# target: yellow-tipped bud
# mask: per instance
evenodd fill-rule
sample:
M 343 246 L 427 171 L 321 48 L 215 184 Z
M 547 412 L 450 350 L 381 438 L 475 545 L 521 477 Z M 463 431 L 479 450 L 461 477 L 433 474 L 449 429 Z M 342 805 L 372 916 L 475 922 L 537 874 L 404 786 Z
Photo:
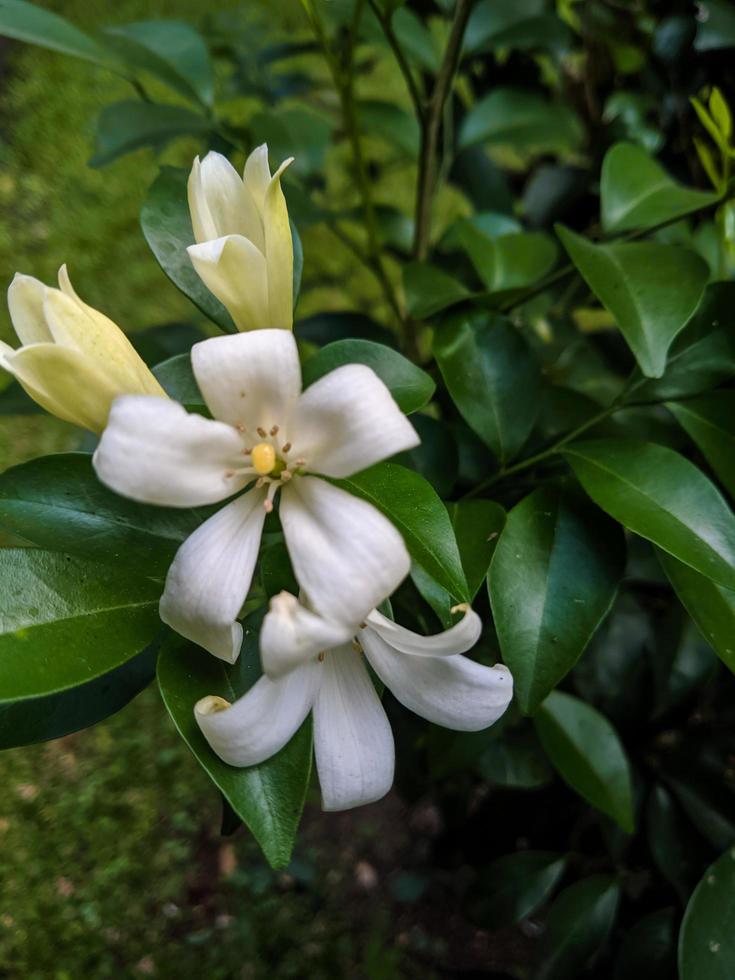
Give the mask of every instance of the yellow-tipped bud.
M 270 473 L 274 468 L 276 461 L 276 455 L 274 447 L 269 443 L 261 442 L 254 446 L 251 456 L 252 460 L 252 464 L 257 473 L 264 476 Z

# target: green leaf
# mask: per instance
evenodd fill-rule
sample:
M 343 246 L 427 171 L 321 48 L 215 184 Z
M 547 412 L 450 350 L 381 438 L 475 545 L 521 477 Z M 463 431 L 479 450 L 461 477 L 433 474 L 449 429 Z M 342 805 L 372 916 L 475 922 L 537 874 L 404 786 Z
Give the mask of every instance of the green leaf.
M 471 296 L 470 291 L 461 283 L 440 269 L 427 263 L 412 262 L 403 267 L 403 281 L 407 310 L 414 317 L 419 319 L 428 317 Z
M 646 826 L 648 843 L 655 867 L 673 886 L 682 902 L 686 901 L 697 878 L 706 857 L 706 846 L 699 836 L 692 833 L 692 827 L 677 802 L 663 785 L 655 784 L 646 805 Z
M 13 379 L 0 391 L 0 415 L 21 415 L 40 414 L 43 410 L 25 391 L 19 383 Z
M 438 71 L 440 64 L 440 57 L 435 40 L 431 32 L 422 20 L 412 11 L 403 7 L 395 11 L 392 17 L 392 27 L 402 49 L 410 60 L 428 71 L 433 72 Z
M 125 154 L 144 147 L 161 149 L 172 140 L 184 136 L 202 136 L 210 131 L 211 125 L 206 117 L 183 107 L 143 101 L 128 100 L 110 104 L 104 107 L 98 119 L 95 141 L 95 151 L 88 164 L 96 168 L 103 167 Z
M 158 612 L 161 584 L 143 576 L 131 577 L 128 570 L 36 549 L 1 549 L 0 554 L 0 594 L 3 598 L 0 613 L 0 702 L 5 703 L 57 694 L 94 680 L 125 663 L 143 650 L 161 628 Z
M 708 51 L 735 47 L 735 13 L 729 0 L 703 0 L 701 7 L 701 11 L 697 19 L 698 23 L 696 39 L 694 45 L 697 51 Z
M 206 106 L 212 106 L 214 95 L 214 80 L 212 64 L 208 49 L 201 35 L 189 24 L 179 21 L 166 19 L 142 21 L 104 29 L 104 36 L 109 46 L 134 69 L 140 69 L 149 73 L 186 98 Z
M 577 148 L 583 140 L 584 132 L 578 117 L 566 104 L 552 103 L 539 93 L 521 89 L 499 87 L 475 104 L 467 114 L 460 128 L 459 141 L 460 148 L 465 148 L 479 142 L 499 146 L 507 146 L 519 152 L 537 154 L 552 153 L 567 153 Z
M 513 674 L 515 695 L 523 712 L 534 713 L 543 700 L 575 664 L 613 603 L 625 565 L 625 543 L 621 527 L 581 501 L 575 500 L 558 487 L 539 488 L 511 509 L 493 557 L 488 580 L 493 615 L 503 658 Z
M 566 858 L 561 854 L 543 851 L 521 851 L 501 857 L 482 869 L 470 893 L 470 913 L 473 920 L 483 927 L 493 930 L 516 923 L 531 915 L 545 903 L 562 878 L 566 868 Z
M 735 592 L 720 586 L 692 568 L 663 551 L 659 549 L 658 558 L 679 599 L 704 637 L 730 671 L 735 674 Z
M 482 231 L 470 219 L 460 223 L 457 235 L 487 290 L 493 294 L 530 286 L 543 278 L 555 264 L 558 253 L 557 246 L 549 236 L 539 232 L 506 233 L 491 237 Z
M 504 731 L 500 737 L 491 739 L 487 747 L 478 760 L 475 768 L 481 777 L 488 782 L 501 786 L 514 789 L 535 789 L 549 784 L 553 777 L 553 772 L 541 748 L 533 728 Z
M 58 738 L 94 725 L 121 709 L 148 685 L 155 675 L 157 649 L 151 647 L 116 668 L 89 681 L 55 694 L 0 704 L 0 749 L 17 747 Z
M 652 242 L 615 243 L 608 245 L 596 245 L 562 226 L 557 226 L 557 232 L 570 257 L 594 294 L 613 317 L 632 351 L 644 375 L 659 378 L 664 374 L 669 346 L 696 309 L 709 278 L 707 263 L 696 253 L 679 245 L 668 245 Z
M 196 723 L 193 709 L 198 700 L 209 695 L 217 695 L 233 703 L 254 684 L 260 674 L 258 652 L 258 621 L 253 616 L 245 624 L 244 646 L 238 663 L 230 666 L 192 645 L 184 644 L 176 637 L 161 652 L 158 665 L 158 681 L 164 703 L 178 731 L 199 763 L 234 811 L 250 829 L 273 868 L 285 867 L 289 862 L 310 779 L 312 751 L 311 720 L 307 720 L 284 748 L 271 758 L 256 766 L 237 768 L 224 763 L 211 749 Z
M 461 558 L 468 584 L 470 597 L 474 600 L 485 578 L 501 532 L 505 524 L 506 514 L 502 506 L 491 500 L 466 500 L 446 505 L 454 528 Z
M 415 158 L 419 155 L 420 134 L 418 122 L 414 116 L 393 103 L 379 100 L 363 100 L 358 105 L 358 113 L 361 124 L 367 134 L 378 136 L 389 144 L 396 147 L 409 158 Z
M 119 72 L 122 66 L 117 58 L 92 38 L 61 16 L 34 4 L 18 0 L 0 0 L 0 35 L 53 50 L 85 60 Z
M 431 398 L 435 390 L 435 384 L 430 376 L 398 352 L 384 345 L 365 340 L 338 340 L 322 348 L 303 365 L 303 385 L 307 387 L 329 372 L 344 365 L 354 363 L 368 365 L 385 384 L 403 413 L 410 414 L 425 406 Z
M 631 980 L 639 977 L 648 980 L 669 980 L 676 975 L 676 930 L 679 918 L 673 908 L 665 908 L 644 916 L 627 934 L 623 941 L 615 966 L 614 980 Z
M 671 449 L 656 444 L 626 439 L 602 439 L 573 444 L 563 452 L 585 490 L 600 507 L 625 526 L 724 587 L 735 589 L 735 517 L 716 487 L 695 465 Z
M 146 576 L 163 577 L 180 544 L 202 521 L 210 511 L 160 507 L 140 504 L 117 495 L 100 483 L 93 469 L 90 454 L 68 453 L 40 457 L 10 469 L 0 476 L 0 524 L 37 546 L 53 551 L 60 551 L 114 566 L 122 574 L 138 576 L 143 568 Z
M 153 369 L 153 373 L 168 395 L 192 411 L 206 410 L 206 405 L 193 372 L 191 360 L 191 353 L 188 352 L 171 357 L 157 365 Z
M 638 380 L 631 391 L 631 402 L 658 401 L 687 397 L 718 386 L 735 375 L 735 331 L 731 330 L 730 316 L 735 304 L 735 282 L 716 282 L 709 285 L 696 312 L 675 340 L 671 348 L 663 377 L 659 380 Z
M 547 698 L 534 720 L 539 739 L 551 762 L 567 784 L 592 806 L 611 817 L 627 833 L 633 833 L 635 825 L 630 764 L 617 734 L 608 720 L 590 705 L 566 693 L 554 691 Z
M 144 236 L 165 274 L 202 312 L 225 331 L 236 332 L 236 328 L 229 314 L 224 307 L 208 290 L 194 269 L 186 250 L 189 245 L 194 244 L 194 236 L 187 201 L 187 187 L 188 173 L 184 170 L 164 166 L 149 189 L 148 194 L 141 210 L 140 221 Z
M 731 496 L 735 496 L 735 391 L 724 390 L 706 394 L 681 402 L 668 402 L 667 407 L 696 444 L 711 467 Z
M 602 227 L 607 232 L 616 232 L 649 227 L 684 216 L 716 203 L 719 195 L 686 187 L 673 180 L 641 147 L 631 143 L 618 142 L 608 150 L 602 163 L 600 194 Z
M 563 891 L 553 904 L 546 922 L 546 929 L 539 948 L 539 967 L 533 975 L 534 980 L 575 980 L 583 974 L 585 967 L 607 940 L 616 918 L 620 895 L 619 884 L 613 876 L 596 875 L 576 882 Z
M 403 536 L 407 547 L 414 560 L 459 602 L 469 602 L 468 590 L 454 533 L 446 508 L 429 483 L 418 474 L 394 463 L 380 463 L 346 479 L 333 481 L 339 486 L 373 504 L 394 523 Z
M 434 351 L 437 362 L 452 399 L 467 423 L 504 465 L 522 448 L 534 425 L 540 404 L 540 369 L 523 335 L 506 318 L 485 314 L 463 316 L 455 315 L 440 324 L 435 333 Z
M 735 848 L 730 848 L 708 868 L 693 894 L 686 909 L 679 936 L 678 964 L 680 980 L 730 980 L 735 974 L 735 904 L 732 899 L 735 889 Z
M 467 25 L 464 47 L 465 52 L 505 49 L 525 50 L 539 48 L 550 48 L 556 50 L 566 50 L 572 46 L 571 32 L 559 17 L 545 13 L 545 4 L 536 0 L 484 0 L 474 6 Z

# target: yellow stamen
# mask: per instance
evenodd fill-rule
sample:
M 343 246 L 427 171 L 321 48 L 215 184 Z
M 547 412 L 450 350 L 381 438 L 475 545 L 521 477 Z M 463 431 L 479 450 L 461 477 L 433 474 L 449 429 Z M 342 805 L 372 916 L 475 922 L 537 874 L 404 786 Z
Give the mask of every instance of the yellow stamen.
M 271 472 L 276 462 L 276 455 L 274 447 L 269 443 L 262 442 L 255 445 L 252 450 L 252 465 L 258 474 L 265 475 Z

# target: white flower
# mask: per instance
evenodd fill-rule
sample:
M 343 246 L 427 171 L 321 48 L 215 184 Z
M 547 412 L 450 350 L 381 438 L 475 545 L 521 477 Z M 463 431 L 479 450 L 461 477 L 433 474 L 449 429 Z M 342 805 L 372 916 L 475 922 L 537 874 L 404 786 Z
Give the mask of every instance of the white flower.
M 431 637 L 418 636 L 373 610 L 359 626 L 347 627 L 316 615 L 286 592 L 271 599 L 271 608 L 264 621 L 260 639 L 264 676 L 234 705 L 214 695 L 200 700 L 195 707 L 196 720 L 215 753 L 232 766 L 250 766 L 266 760 L 287 743 L 312 710 L 313 714 L 315 754 L 324 810 L 343 810 L 379 799 L 392 787 L 394 767 L 394 744 L 388 720 L 368 673 L 365 659 L 393 695 L 410 710 L 434 723 L 460 731 L 478 731 L 491 725 L 504 713 L 512 697 L 513 679 L 506 666 L 487 667 L 461 655 L 476 643 L 482 629 L 479 616 L 463 604 L 464 619 L 445 632 Z
M 165 397 L 165 393 L 120 328 L 110 319 L 81 300 L 71 285 L 65 265 L 58 272 L 59 288 L 48 287 L 34 277 L 16 274 L 8 291 L 8 306 L 15 331 L 23 346 L 16 350 L 0 340 L 0 366 L 12 374 L 32 398 L 47 411 L 64 420 L 99 433 L 105 426 L 113 399 L 124 393 L 140 393 Z
M 403 540 L 393 525 L 373 506 L 311 473 L 336 478 L 347 476 L 419 443 L 415 430 L 399 409 L 383 382 L 365 365 L 344 365 L 317 381 L 301 395 L 301 373 L 296 343 L 291 332 L 267 330 L 205 340 L 192 348 L 192 368 L 213 419 L 187 413 L 177 402 L 139 396 L 117 398 L 93 460 L 99 478 L 116 492 L 142 502 L 179 507 L 191 507 L 218 502 L 257 482 L 200 526 L 181 546 L 170 568 L 160 606 L 162 620 L 224 661 L 235 662 L 240 650 L 243 629 L 236 620 L 250 587 L 266 513 L 272 509 L 275 493 L 281 488 L 280 518 L 296 577 L 308 600 L 334 621 L 352 621 L 392 592 L 409 571 L 410 562 Z
M 291 329 L 293 317 L 293 249 L 287 207 L 280 183 L 282 174 L 293 158 L 284 161 L 272 177 L 269 170 L 267 145 L 263 144 L 253 151 L 247 159 L 242 179 L 225 156 L 211 151 L 202 161 L 195 159 L 188 183 L 188 198 L 196 244 L 189 247 L 188 252 L 195 269 L 207 287 L 228 309 L 239 329 L 282 328 Z

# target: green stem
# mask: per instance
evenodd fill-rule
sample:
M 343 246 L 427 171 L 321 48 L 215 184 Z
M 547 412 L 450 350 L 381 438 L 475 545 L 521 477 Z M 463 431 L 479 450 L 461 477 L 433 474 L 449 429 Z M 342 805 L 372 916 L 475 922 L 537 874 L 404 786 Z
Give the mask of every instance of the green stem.
M 368 0 L 369 5 L 379 23 L 395 57 L 396 61 L 403 76 L 414 106 L 415 112 L 419 122 L 424 118 L 424 106 L 423 97 L 417 85 L 414 75 L 393 29 L 391 15 L 383 11 L 377 0 Z

